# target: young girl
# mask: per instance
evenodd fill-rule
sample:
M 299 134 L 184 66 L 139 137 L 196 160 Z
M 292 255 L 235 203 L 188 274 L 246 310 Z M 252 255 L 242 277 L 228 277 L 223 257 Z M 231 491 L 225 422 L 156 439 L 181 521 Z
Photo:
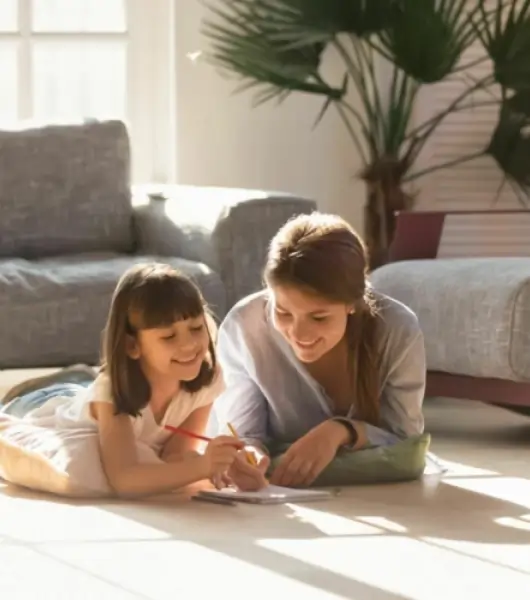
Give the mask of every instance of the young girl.
M 104 334 L 103 363 L 97 378 L 88 388 L 82 388 L 72 397 L 61 396 L 49 400 L 26 416 L 32 423 L 60 430 L 78 431 L 97 430 L 102 468 L 111 489 L 115 494 L 128 496 L 166 492 L 200 480 L 222 481 L 242 445 L 232 437 L 219 436 L 208 443 L 204 452 L 200 454 L 197 441 L 194 437 L 174 433 L 169 429 L 178 427 L 200 435 L 205 428 L 213 401 L 223 389 L 222 375 L 217 364 L 212 336 L 215 325 L 207 312 L 200 291 L 189 279 L 168 266 L 156 263 L 134 266 L 120 279 L 114 294 Z

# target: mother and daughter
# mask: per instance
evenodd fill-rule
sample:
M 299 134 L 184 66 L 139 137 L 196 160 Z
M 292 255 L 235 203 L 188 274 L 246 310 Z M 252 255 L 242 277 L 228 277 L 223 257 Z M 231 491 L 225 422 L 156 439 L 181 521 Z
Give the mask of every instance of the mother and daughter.
M 364 246 L 354 230 L 339 217 L 317 213 L 296 217 L 282 227 L 271 242 L 264 273 L 265 289 L 240 301 L 228 314 L 218 332 L 198 289 L 191 280 L 164 264 L 135 265 L 122 277 L 114 293 L 104 335 L 102 365 L 94 381 L 87 386 L 77 386 L 77 393 L 60 394 L 60 385 L 39 391 L 45 400 L 21 419 L 54 430 L 97 432 L 101 465 L 112 492 L 122 496 L 137 496 L 175 490 L 193 482 L 210 479 L 218 488 L 231 483 L 245 490 L 260 489 L 269 482 L 287 486 L 310 486 L 341 450 L 353 452 L 372 446 L 387 446 L 423 431 L 422 407 L 426 369 L 422 335 L 415 315 L 401 303 L 372 291 L 367 280 L 367 259 Z M 232 424 L 239 436 L 219 435 L 205 443 L 200 441 L 214 412 L 219 425 Z M 269 450 L 276 444 L 289 446 L 271 473 Z M 181 435 L 182 430 L 199 436 Z

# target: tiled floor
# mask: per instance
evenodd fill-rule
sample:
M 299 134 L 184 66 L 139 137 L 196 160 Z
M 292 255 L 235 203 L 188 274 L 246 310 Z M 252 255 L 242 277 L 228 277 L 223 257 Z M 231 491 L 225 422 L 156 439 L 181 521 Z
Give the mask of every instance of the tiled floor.
M 530 419 L 476 403 L 439 400 L 427 403 L 427 427 L 434 436 L 433 451 L 448 462 L 451 471 L 441 480 L 430 475 L 419 483 L 351 488 L 332 501 L 317 504 L 268 507 L 227 507 L 163 498 L 140 503 L 108 502 L 96 504 L 63 503 L 6 488 L 0 489 L 0 598 L 70 599 L 76 596 L 93 600 L 201 598 L 276 598 L 386 600 L 530 599 Z

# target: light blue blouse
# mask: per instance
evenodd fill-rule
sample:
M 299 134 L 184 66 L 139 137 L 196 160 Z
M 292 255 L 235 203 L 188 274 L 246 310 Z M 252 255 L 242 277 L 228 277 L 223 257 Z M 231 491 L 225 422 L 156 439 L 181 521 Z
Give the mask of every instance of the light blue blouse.
M 216 420 L 222 426 L 229 421 L 247 443 L 262 446 L 268 442 L 292 443 L 321 423 L 333 417 L 332 404 L 324 389 L 309 374 L 282 336 L 273 327 L 271 309 L 266 290 L 247 297 L 234 306 L 220 327 L 217 346 L 219 359 L 224 375 L 226 389 L 215 403 Z M 375 446 L 392 444 L 399 440 L 423 431 L 424 423 L 422 408 L 425 388 L 426 368 L 423 337 L 415 314 L 408 307 L 393 299 L 377 293 L 381 362 L 380 373 L 382 394 L 380 401 L 381 427 L 366 424 L 369 443 Z M 355 402 L 353 398 L 352 408 L 347 417 L 355 419 Z

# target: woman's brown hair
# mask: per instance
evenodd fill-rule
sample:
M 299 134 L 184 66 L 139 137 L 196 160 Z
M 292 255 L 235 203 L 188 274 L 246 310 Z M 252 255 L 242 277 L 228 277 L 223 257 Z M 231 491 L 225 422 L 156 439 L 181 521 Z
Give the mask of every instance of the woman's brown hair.
M 292 219 L 281 228 L 272 240 L 264 273 L 265 282 L 270 286 L 285 285 L 296 287 L 331 301 L 354 306 L 354 312 L 348 316 L 346 332 L 350 361 L 356 418 L 377 425 L 379 421 L 379 399 L 380 389 L 376 343 L 376 304 L 367 279 L 367 252 L 361 239 L 352 227 L 340 217 L 316 212 L 308 215 L 301 215 Z
M 127 336 L 135 336 L 139 330 L 171 326 L 176 321 L 205 316 L 209 316 L 205 302 L 197 286 L 186 276 L 167 265 L 158 263 L 136 265 L 129 269 L 119 281 L 113 296 L 103 338 L 102 369 L 110 378 L 111 390 L 117 414 L 122 413 L 137 417 L 141 410 L 147 406 L 151 393 L 150 385 L 137 361 L 130 358 L 127 352 Z M 181 381 L 181 387 L 190 392 L 196 392 L 213 381 L 216 369 L 216 357 L 210 329 L 208 328 L 209 342 L 209 352 L 202 364 L 198 375 L 193 381 Z M 206 327 L 212 321 L 211 317 L 206 319 Z

